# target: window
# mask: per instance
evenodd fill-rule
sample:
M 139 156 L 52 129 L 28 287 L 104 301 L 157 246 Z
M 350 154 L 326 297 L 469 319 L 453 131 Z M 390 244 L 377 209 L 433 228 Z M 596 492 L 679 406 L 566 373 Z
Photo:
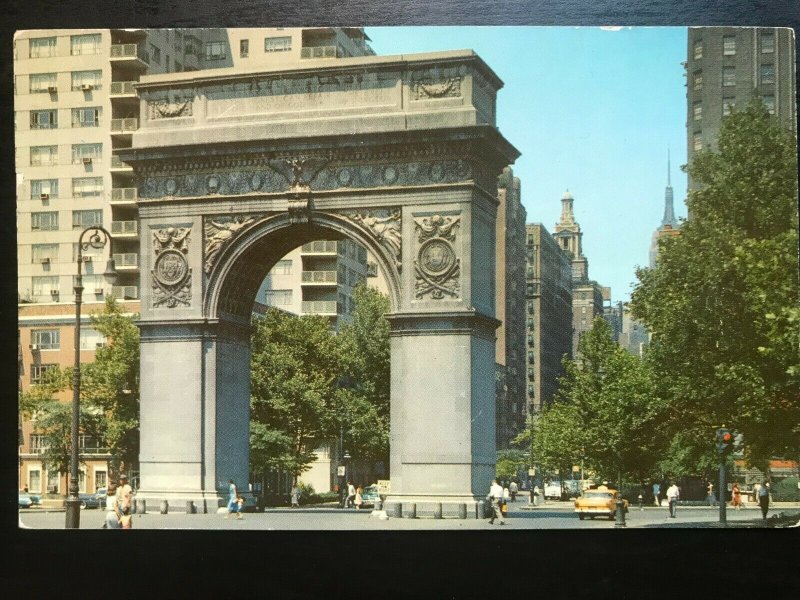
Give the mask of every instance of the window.
M 279 260 L 276 264 L 271 270 L 270 274 L 277 275 L 287 275 L 291 274 L 292 260 Z
M 702 103 L 700 102 L 695 102 L 693 105 L 693 119 L 694 121 L 698 121 L 702 120 Z
M 103 177 L 85 177 L 81 178 L 72 178 L 72 194 L 73 198 L 98 197 L 102 195 L 103 191 Z
M 57 329 L 40 329 L 40 330 L 31 330 L 31 343 L 37 346 L 39 350 L 58 350 L 60 347 L 60 331 Z
M 72 164 L 80 164 L 86 161 L 84 159 L 89 159 L 93 162 L 99 162 L 102 157 L 102 144 L 98 143 L 92 144 L 72 144 Z
M 703 78 L 702 71 L 698 71 L 693 74 L 693 88 L 696 92 L 702 90 L 703 82 Z
M 775 114 L 775 95 L 763 95 L 763 102 L 767 110 L 771 114 Z
M 57 262 L 59 246 L 58 244 L 32 244 L 32 263 L 53 262 Z
M 226 58 L 226 51 L 225 42 L 209 42 L 205 44 L 205 60 L 222 60 Z
M 292 304 L 292 289 L 287 290 L 267 290 L 265 294 L 265 303 L 269 306 L 280 306 Z
M 733 86 L 736 84 L 736 76 L 735 67 L 723 67 L 722 72 L 722 84 L 724 87 Z
M 693 150 L 695 151 L 699 151 L 703 148 L 702 143 L 701 133 L 699 132 L 694 132 L 693 135 Z
M 775 38 L 773 34 L 762 34 L 760 39 L 761 49 L 761 54 L 770 54 L 774 53 L 775 45 Z
M 102 225 L 102 210 L 77 210 L 72 212 L 73 228 L 81 228 L 81 229 L 95 225 Z
M 72 109 L 72 127 L 95 127 L 99 125 L 99 116 L 101 111 L 100 107 L 89 107 L 87 108 L 82 108 Z
M 91 328 L 82 328 L 80 336 L 80 350 L 96 350 L 99 344 L 105 343 L 106 339 L 99 331 Z M 95 289 L 85 286 L 87 291 L 91 293 Z
M 48 492 L 53 493 L 59 493 L 60 489 L 60 472 L 53 470 L 48 470 Z
M 729 116 L 735 107 L 735 99 L 732 97 L 723 97 L 722 104 L 722 116 Z
M 698 40 L 694 42 L 693 51 L 693 56 L 695 60 L 702 59 L 703 55 L 703 44 L 702 40 Z
M 71 73 L 71 88 L 73 91 L 85 89 L 84 86 L 91 86 L 92 89 L 102 89 L 102 70 L 90 70 L 88 71 L 76 71 Z
M 107 472 L 99 470 L 95 472 L 94 476 L 95 482 L 95 487 L 98 489 L 107 487 Z
M 30 434 L 30 453 L 41 454 L 47 449 L 46 438 L 44 435 L 38 434 Z M 43 367 L 51 367 L 56 365 L 37 365 Z
M 760 66 L 760 74 L 761 84 L 775 84 L 775 69 L 774 64 L 765 64 Z
M 40 383 L 43 375 L 49 370 L 54 368 L 58 366 L 55 362 L 51 364 L 31 364 L 31 371 L 30 384 L 36 384 Z M 33 447 L 34 436 L 31 436 L 31 452 L 36 452 Z
M 46 37 L 44 38 L 33 38 L 29 40 L 29 57 L 34 58 L 51 57 L 56 55 L 56 37 Z
M 55 144 L 51 146 L 34 146 L 30 147 L 30 163 L 32 166 L 55 165 L 58 163 L 58 148 Z
M 47 194 L 51 197 L 58 197 L 58 179 L 48 179 L 46 180 L 31 180 L 31 199 L 36 199 L 40 198 L 42 194 Z
M 86 55 L 99 54 L 101 50 L 101 34 L 97 34 L 75 35 L 71 37 L 71 55 Z
M 84 274 L 82 277 L 82 282 L 84 289 L 84 294 L 88 295 L 92 294 L 96 296 L 106 293 L 106 282 L 104 276 L 101 274 Z M 104 267 L 104 259 L 102 255 L 96 254 L 91 256 L 93 256 L 93 260 L 98 263 L 99 266 L 93 268 L 103 271 Z M 78 284 L 76 275 L 73 279 L 73 287 Z M 87 257 L 87 252 L 82 255 Z
M 265 52 L 274 52 L 291 51 L 291 36 L 286 36 L 284 37 L 269 37 L 264 39 L 264 48 Z
M 28 472 L 28 487 L 30 492 L 34 492 L 41 493 L 41 469 L 30 469 Z
M 32 277 L 32 293 L 34 296 L 43 297 L 56 296 L 59 292 L 59 282 L 58 277 L 52 276 L 40 276 L 36 277 Z M 34 341 L 33 344 L 38 343 Z
M 58 230 L 58 212 L 33 212 L 31 215 L 31 230 L 51 231 Z
M 723 55 L 727 56 L 736 55 L 736 40 L 735 36 L 723 36 Z
M 249 40 L 247 39 L 244 39 L 240 40 L 240 57 L 243 58 L 247 58 L 249 55 Z
M 160 48 L 150 43 L 150 56 L 153 62 L 160 65 L 161 63 L 161 53 Z
M 29 89 L 30 93 L 47 93 L 49 89 L 53 89 L 56 87 L 57 81 L 55 73 L 41 73 L 39 74 L 31 74 L 29 77 Z
M 57 128 L 57 110 L 40 110 L 38 111 L 30 111 L 30 129 L 48 129 Z

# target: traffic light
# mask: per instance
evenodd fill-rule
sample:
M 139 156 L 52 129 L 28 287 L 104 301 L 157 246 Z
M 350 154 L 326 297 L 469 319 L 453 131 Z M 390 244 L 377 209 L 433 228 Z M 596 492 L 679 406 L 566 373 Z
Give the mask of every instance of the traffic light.
M 723 456 L 727 455 L 731 451 L 733 443 L 733 434 L 728 428 L 719 428 L 716 432 L 716 447 L 719 454 Z

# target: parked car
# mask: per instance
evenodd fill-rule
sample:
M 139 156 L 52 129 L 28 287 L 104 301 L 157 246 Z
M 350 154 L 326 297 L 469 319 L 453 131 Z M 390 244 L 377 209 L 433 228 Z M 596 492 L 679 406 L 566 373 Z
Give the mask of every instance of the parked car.
M 608 488 L 604 489 L 593 489 L 587 490 L 579 497 L 575 499 L 574 504 L 580 520 L 583 520 L 587 515 L 591 518 L 597 515 L 608 516 L 611 520 L 615 519 L 617 510 L 616 503 L 620 493 L 616 490 Z M 624 511 L 628 512 L 629 504 L 627 500 L 623 500 L 624 504 Z
M 30 508 L 34 503 L 32 497 L 27 493 L 23 492 L 19 492 L 19 496 L 18 505 L 19 508 Z
M 363 488 L 362 495 L 362 507 L 370 506 L 374 507 L 376 502 L 380 499 L 379 489 L 377 485 L 370 485 Z
M 101 508 L 105 506 L 106 492 L 106 488 L 101 488 L 95 493 L 79 493 L 80 505 L 81 509 L 94 508 Z

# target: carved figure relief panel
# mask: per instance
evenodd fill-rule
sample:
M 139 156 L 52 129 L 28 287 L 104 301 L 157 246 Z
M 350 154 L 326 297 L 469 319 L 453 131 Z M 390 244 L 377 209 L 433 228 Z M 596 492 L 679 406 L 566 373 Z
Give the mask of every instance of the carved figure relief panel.
M 460 216 L 446 216 L 437 214 L 429 217 L 414 218 L 414 222 L 417 247 L 416 257 L 414 261 L 415 271 L 415 297 L 419 300 L 430 298 L 434 300 L 451 299 L 460 299 L 461 290 L 460 281 L 460 259 L 457 252 L 456 238 L 460 223 Z
M 236 238 L 245 230 L 265 215 L 238 215 L 236 216 L 215 216 L 205 217 L 203 223 L 204 237 L 203 270 L 208 276 L 221 252 Z
M 190 226 L 171 226 L 153 230 L 154 259 L 153 268 L 151 272 L 153 296 L 152 304 L 154 308 L 162 307 L 173 308 L 179 306 L 190 306 L 192 297 L 191 287 L 192 281 L 192 274 L 187 258 L 191 230 Z
M 401 273 L 402 261 L 402 254 L 401 249 L 402 245 L 401 212 L 399 208 L 391 208 L 389 209 L 371 209 L 359 211 L 349 211 L 342 213 L 345 217 L 366 231 L 368 235 L 374 239 L 385 248 L 393 259 L 397 272 Z

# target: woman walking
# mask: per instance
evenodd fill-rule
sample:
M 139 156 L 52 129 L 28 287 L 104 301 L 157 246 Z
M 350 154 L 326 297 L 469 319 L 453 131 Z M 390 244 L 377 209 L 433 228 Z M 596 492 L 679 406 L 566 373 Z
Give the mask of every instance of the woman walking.
M 228 512 L 225 517 L 227 519 L 231 513 L 236 514 L 236 519 L 242 519 L 240 511 L 239 495 L 234 481 L 231 478 L 229 481 L 229 501 L 227 506 Z
M 106 520 L 105 518 L 104 528 L 109 529 L 121 529 L 120 519 L 116 513 L 115 506 L 117 500 L 116 495 L 116 486 L 114 483 L 110 483 L 107 491 L 106 502 Z

